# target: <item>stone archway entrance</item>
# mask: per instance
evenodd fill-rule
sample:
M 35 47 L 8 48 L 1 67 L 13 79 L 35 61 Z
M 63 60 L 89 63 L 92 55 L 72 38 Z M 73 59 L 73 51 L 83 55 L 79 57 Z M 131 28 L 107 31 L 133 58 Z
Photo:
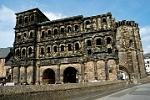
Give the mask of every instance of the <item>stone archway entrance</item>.
M 44 70 L 42 79 L 43 81 L 43 83 L 48 84 L 55 84 L 55 72 L 51 69 L 47 68 L 49 69 Z
M 123 66 L 119 66 L 118 77 L 119 80 L 126 80 L 130 79 L 130 77 L 127 69 Z M 121 76 L 120 77 L 120 75 L 121 75 Z
M 78 82 L 77 75 L 77 70 L 76 69 L 72 67 L 69 67 L 65 69 L 63 75 L 63 82 L 66 83 L 77 83 Z

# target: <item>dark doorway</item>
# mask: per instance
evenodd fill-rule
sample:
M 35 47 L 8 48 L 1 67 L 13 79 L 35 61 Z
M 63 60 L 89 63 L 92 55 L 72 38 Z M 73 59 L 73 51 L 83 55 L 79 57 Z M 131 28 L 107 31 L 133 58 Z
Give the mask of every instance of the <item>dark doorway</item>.
M 46 69 L 43 73 L 43 82 L 47 84 L 55 84 L 55 72 L 51 69 Z
M 64 70 L 64 75 L 63 73 L 64 77 L 64 81 L 63 79 L 64 83 L 77 83 L 77 81 L 78 81 L 76 77 L 77 73 L 77 70 L 76 69 L 72 67 L 69 67 Z

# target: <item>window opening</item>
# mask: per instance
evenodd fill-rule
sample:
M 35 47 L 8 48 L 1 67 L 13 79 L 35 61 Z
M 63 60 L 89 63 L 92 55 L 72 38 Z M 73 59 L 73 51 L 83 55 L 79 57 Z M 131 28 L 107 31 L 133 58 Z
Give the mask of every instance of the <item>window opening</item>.
M 31 15 L 31 21 L 34 21 L 34 15 Z
M 30 32 L 30 36 L 28 37 L 32 38 L 33 36 L 33 32 Z
M 133 45 L 133 41 L 131 39 L 129 42 L 129 47 L 132 47 Z
M 51 30 L 48 30 L 48 35 L 51 35 Z
M 96 45 L 101 45 L 102 43 L 100 38 L 96 40 Z
M 47 47 L 47 53 L 50 53 L 50 47 Z
M 70 44 L 68 44 L 68 51 L 71 51 L 72 49 L 72 45 Z
M 87 51 L 89 56 L 90 54 L 91 56 L 92 51 L 91 53 L 91 49 Z
M 19 24 L 22 24 L 22 18 L 19 18 Z
M 61 28 L 61 33 L 64 33 L 64 28 Z
M 91 40 L 87 40 L 87 46 L 91 46 L 92 44 L 91 45 Z
M 68 26 L 68 32 L 72 32 L 70 31 L 72 30 L 70 26 Z
M 106 23 L 107 22 L 105 18 L 103 18 L 102 21 L 104 23 Z
M 27 35 L 28 34 L 24 33 L 24 37 L 27 37 Z
M 75 46 L 75 50 L 79 50 L 79 43 L 76 43 Z
M 22 55 L 24 56 L 26 52 L 26 50 L 24 48 L 22 51 Z
M 44 48 L 41 48 L 41 55 L 44 55 Z
M 41 38 L 44 38 L 45 36 L 45 31 L 42 31 L 41 36 Z
M 107 44 L 110 44 L 111 42 L 111 38 L 109 36 L 107 39 Z
M 57 29 L 54 29 L 54 35 L 57 35 L 58 31 Z
M 112 49 L 110 48 L 108 48 L 108 52 L 109 54 L 112 53 Z
M 28 17 L 25 17 L 25 23 L 28 23 Z
M 16 51 L 16 55 L 19 56 L 20 52 L 18 48 Z
M 61 45 L 61 51 L 64 51 L 64 45 Z
M 75 25 L 75 31 L 79 31 L 79 26 L 77 25 Z
M 57 46 L 54 46 L 54 52 L 57 52 Z
M 30 46 L 29 51 L 29 55 L 33 54 L 32 53 L 32 48 Z

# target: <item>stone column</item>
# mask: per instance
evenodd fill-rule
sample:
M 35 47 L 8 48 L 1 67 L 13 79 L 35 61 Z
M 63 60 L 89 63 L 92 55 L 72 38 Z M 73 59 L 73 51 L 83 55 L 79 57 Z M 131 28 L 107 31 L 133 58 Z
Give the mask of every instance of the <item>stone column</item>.
M 60 80 L 60 64 L 58 64 L 56 74 L 56 84 L 60 84 L 61 83 Z
M 107 66 L 108 61 L 109 60 L 105 59 L 105 68 L 106 80 L 109 80 L 109 71 L 108 64 Z
M 95 80 L 98 80 L 98 76 L 97 69 L 97 62 L 98 61 L 94 60 L 94 74 Z
M 17 82 L 19 85 L 20 81 L 20 65 L 18 68 L 18 73 Z
M 37 69 L 36 81 L 37 79 L 36 84 L 41 84 L 40 75 L 40 66 L 38 64 Z
M 24 67 L 24 74 L 25 72 L 24 76 L 25 74 L 24 79 L 24 83 L 27 84 L 27 66 Z
M 81 62 L 81 82 L 85 82 L 85 67 L 84 62 Z
M 13 72 L 14 68 L 15 67 L 11 67 L 11 82 L 13 82 L 13 76 L 14 70 Z

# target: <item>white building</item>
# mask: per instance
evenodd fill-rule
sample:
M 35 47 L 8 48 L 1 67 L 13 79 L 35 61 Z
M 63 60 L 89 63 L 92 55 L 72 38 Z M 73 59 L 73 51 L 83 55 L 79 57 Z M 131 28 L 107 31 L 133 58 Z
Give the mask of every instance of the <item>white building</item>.
M 148 53 L 144 55 L 144 58 L 145 66 L 147 74 L 149 74 L 150 76 L 150 53 Z

